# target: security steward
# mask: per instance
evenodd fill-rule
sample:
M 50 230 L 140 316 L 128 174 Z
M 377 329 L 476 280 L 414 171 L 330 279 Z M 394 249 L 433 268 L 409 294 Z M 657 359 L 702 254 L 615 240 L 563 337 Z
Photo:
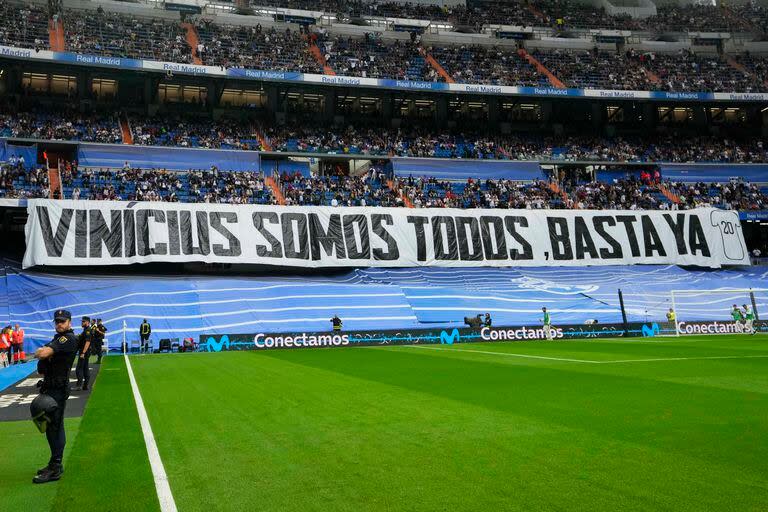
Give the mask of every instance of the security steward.
M 72 365 L 77 352 L 77 339 L 71 327 L 71 313 L 66 310 L 57 310 L 54 315 L 56 333 L 51 341 L 46 345 L 37 349 L 34 354 L 38 359 L 38 372 L 42 374 L 43 378 L 40 390 L 41 395 L 46 395 L 54 399 L 57 407 L 52 410 L 45 425 L 45 432 L 51 453 L 51 457 L 47 466 L 39 470 L 37 474 L 33 479 L 33 483 L 44 483 L 59 480 L 63 471 L 62 461 L 66 440 L 63 418 L 67 399 L 70 391 L 69 376 Z
M 337 316 L 339 315 L 334 315 L 334 317 L 329 321 L 331 322 L 333 327 L 333 331 L 341 331 L 343 325 L 342 320 Z
M 78 357 L 76 371 L 76 376 L 77 380 L 76 389 L 87 390 L 90 378 L 88 362 L 89 364 L 91 346 L 93 339 L 93 328 L 91 325 L 89 317 L 83 317 L 81 323 L 83 331 L 77 338 L 78 344 Z

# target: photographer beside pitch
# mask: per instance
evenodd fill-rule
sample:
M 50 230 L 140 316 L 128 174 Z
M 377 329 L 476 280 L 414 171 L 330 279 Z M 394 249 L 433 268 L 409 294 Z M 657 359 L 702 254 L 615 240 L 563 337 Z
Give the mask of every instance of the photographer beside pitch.
M 71 326 L 71 313 L 65 310 L 57 310 L 54 315 L 56 333 L 50 343 L 35 350 L 35 355 L 38 359 L 38 371 L 43 377 L 40 393 L 33 401 L 30 408 L 33 420 L 40 431 L 45 433 L 51 453 L 48 465 L 39 470 L 32 483 L 44 483 L 59 480 L 63 471 L 62 461 L 66 440 L 63 420 L 66 403 L 70 391 L 69 376 L 71 368 L 78 351 L 78 342 Z

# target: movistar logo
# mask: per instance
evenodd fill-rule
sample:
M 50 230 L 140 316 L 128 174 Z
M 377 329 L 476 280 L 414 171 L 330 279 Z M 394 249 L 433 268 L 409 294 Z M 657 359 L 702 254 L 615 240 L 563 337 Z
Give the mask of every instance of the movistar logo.
M 646 325 L 642 325 L 642 335 L 645 337 L 652 337 L 660 333 L 660 329 L 657 323 L 654 322 L 650 327 Z
M 454 328 L 449 335 L 445 330 L 441 331 L 440 338 L 440 344 L 452 344 L 460 340 L 460 335 L 458 329 Z
M 229 350 L 230 343 L 227 335 L 223 335 L 218 342 L 213 336 L 209 337 L 204 345 L 206 351 L 211 352 L 220 352 L 224 348 L 227 350 Z

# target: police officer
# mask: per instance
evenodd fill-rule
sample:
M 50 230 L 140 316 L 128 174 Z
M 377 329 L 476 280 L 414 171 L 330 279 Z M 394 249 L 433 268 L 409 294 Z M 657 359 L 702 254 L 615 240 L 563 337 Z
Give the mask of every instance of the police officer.
M 92 354 L 97 356 L 97 360 L 96 364 L 100 364 L 102 359 L 103 351 L 103 345 L 106 334 L 107 328 L 103 324 L 101 319 L 97 319 L 96 324 L 94 330 L 94 336 L 92 348 Z
M 339 315 L 334 315 L 334 317 L 329 321 L 331 322 L 333 327 L 333 331 L 341 331 L 343 325 L 342 320 L 337 316 Z
M 35 355 L 38 359 L 38 372 L 43 375 L 43 379 L 40 392 L 50 396 L 56 401 L 57 407 L 48 424 L 45 431 L 51 453 L 51 457 L 47 466 L 41 469 L 33 479 L 33 483 L 43 483 L 58 480 L 63 472 L 62 460 L 66 441 L 63 419 L 66 401 L 69 396 L 69 374 L 75 357 L 77 353 L 77 340 L 71 327 L 71 315 L 69 311 L 63 310 L 57 310 L 54 315 L 56 333 L 51 342 L 35 351 Z
M 148 350 L 149 343 L 148 343 L 151 332 L 151 327 L 145 318 L 140 326 L 141 351 L 146 353 Z
M 90 350 L 93 339 L 93 329 L 91 326 L 89 317 L 82 317 L 81 325 L 83 329 L 82 333 L 77 337 L 78 345 L 78 357 L 76 371 L 77 384 L 76 389 L 88 390 L 89 379 L 89 366 Z

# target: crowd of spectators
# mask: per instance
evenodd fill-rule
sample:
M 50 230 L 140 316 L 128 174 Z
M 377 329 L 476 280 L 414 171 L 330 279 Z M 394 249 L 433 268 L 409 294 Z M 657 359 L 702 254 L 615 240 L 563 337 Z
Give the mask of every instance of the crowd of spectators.
M 449 181 L 425 177 L 396 178 L 396 186 L 415 208 L 516 208 L 529 209 L 562 208 L 567 205 L 558 194 L 544 181 L 537 181 L 526 183 L 507 180 L 484 180 L 469 179 L 464 182 Z
M 293 122 L 287 125 L 259 124 L 250 120 L 222 119 L 215 122 L 207 119 L 169 115 L 150 118 L 131 116 L 130 121 L 134 144 L 187 147 L 254 150 L 283 152 L 443 158 L 529 160 L 548 161 L 679 162 L 768 163 L 768 146 L 760 136 L 737 139 L 733 137 L 661 135 L 638 137 L 604 137 L 585 135 L 541 135 L 533 133 L 492 133 L 462 129 L 448 129 L 438 132 L 424 126 L 410 125 L 397 129 L 373 125 L 325 126 L 310 122 Z M 46 112 L 21 112 L 7 108 L 0 110 L 0 136 L 5 137 L 121 143 L 122 136 L 116 115 L 100 116 L 96 114 L 56 113 L 54 108 Z
M 561 49 L 545 51 L 541 50 L 532 51 L 532 55 L 568 87 L 575 88 L 589 88 L 631 90 L 648 90 L 654 88 L 654 84 L 650 83 L 647 74 L 639 64 L 643 56 L 637 54 L 632 50 L 623 53 L 595 50 L 569 50 Z
M 768 85 L 768 59 L 755 56 L 748 53 L 745 53 L 734 56 L 734 58 L 737 62 L 745 67 L 755 78 L 755 80 L 764 85 Z
M 579 184 L 566 190 L 572 207 L 580 209 L 607 209 L 648 210 L 669 209 L 673 207 L 672 203 L 661 194 L 656 184 L 635 179 L 620 179 L 613 182 L 601 182 L 595 181 Z
M 740 18 L 745 20 L 749 27 L 756 31 L 763 33 L 768 32 L 768 8 L 751 1 L 741 5 L 732 7 L 733 10 Z
M 164 116 L 146 117 L 130 116 L 130 126 L 132 131 L 134 144 L 141 145 L 148 145 L 207 148 L 222 149 L 263 150 L 255 129 L 252 123 L 235 119 L 221 119 L 217 122 L 173 115 L 162 115 Z
M 468 0 L 466 5 L 443 6 L 404 2 L 390 2 L 343 0 L 257 0 L 252 3 L 258 6 L 320 11 L 335 15 L 337 19 L 344 20 L 365 16 L 431 20 L 475 29 L 495 25 L 500 25 L 552 27 L 559 30 L 576 29 L 607 29 L 664 32 L 709 31 L 746 31 L 766 27 L 766 13 L 762 7 L 750 4 L 736 7 L 726 7 L 710 5 L 658 6 L 656 15 L 644 19 L 634 18 L 628 15 L 610 15 L 605 9 L 588 3 L 571 0 L 523 0 L 506 2 L 477 0 Z
M 59 161 L 59 168 L 64 197 L 79 200 L 115 200 L 138 201 L 194 202 L 237 204 L 268 204 L 274 201 L 261 172 L 221 171 L 215 167 L 206 170 L 194 169 L 182 172 L 159 169 L 145 169 L 132 167 L 127 161 L 120 169 L 96 168 L 79 169 L 77 163 Z M 26 168 L 22 162 L 10 161 L 0 164 L 0 197 L 18 198 L 50 197 L 49 172 L 43 168 Z
M 192 63 L 192 52 L 186 41 L 184 30 L 178 21 L 171 21 L 158 18 L 145 18 L 113 12 L 106 12 L 101 6 L 96 10 L 66 10 L 64 16 L 65 40 L 68 51 L 125 58 L 146 59 L 184 63 Z
M 109 12 L 100 7 L 95 10 L 67 10 L 63 17 L 66 35 L 66 47 L 70 51 L 120 57 L 191 63 L 195 54 L 204 65 L 313 73 L 323 73 L 323 67 L 310 50 L 311 40 L 315 40 L 328 66 L 338 74 L 363 77 L 438 81 L 443 79 L 425 57 L 417 34 L 410 40 L 385 41 L 373 32 L 361 37 L 330 35 L 321 28 L 314 34 L 301 24 L 297 30 L 214 24 L 203 16 L 195 20 L 199 44 L 194 50 L 188 46 L 185 29 L 178 21 Z M 675 54 L 555 49 L 530 52 L 567 87 L 686 92 L 766 92 L 766 59 L 753 56 L 734 56 L 743 61 L 745 71 L 730 65 L 723 57 L 683 51 Z M 738 8 L 707 6 L 660 6 L 657 16 L 642 21 L 608 16 L 603 10 L 566 0 L 538 0 L 530 4 L 482 2 L 464 7 L 441 7 L 386 3 L 365 3 L 327 1 L 305 7 L 337 9 L 366 9 L 391 15 L 414 13 L 459 20 L 468 24 L 484 24 L 493 21 L 529 23 L 528 15 L 559 27 L 601 24 L 613 29 L 630 22 L 631 28 L 652 28 L 656 30 L 717 30 L 731 28 L 751 30 L 766 23 L 766 9 L 752 4 Z M 548 84 L 547 78 L 512 50 L 495 47 L 468 45 L 425 47 L 455 81 L 462 83 L 535 86 Z M 0 7 L 0 44 L 48 48 L 47 12 L 33 5 L 3 3 Z
M 188 202 L 239 204 L 268 204 L 274 202 L 274 198 L 265 183 L 263 174 L 259 172 L 241 171 L 220 171 L 216 166 L 208 170 L 189 171 L 188 176 L 189 191 L 188 196 Z
M 13 46 L 38 50 L 47 49 L 49 45 L 48 22 L 48 14 L 46 10 L 39 6 L 30 3 L 26 4 L 12 3 L 4 1 L 0 3 L 0 45 Z
M 672 136 L 664 136 L 656 139 L 649 145 L 645 161 L 696 162 L 757 163 L 768 162 L 768 146 L 761 137 L 738 140 L 723 136 L 703 136 L 690 139 Z
M 574 161 L 681 162 L 768 163 L 768 148 L 761 137 L 738 140 L 732 138 L 707 136 L 691 137 L 667 136 L 606 138 L 586 135 L 538 136 L 534 134 L 501 134 L 489 135 L 480 133 L 448 131 L 437 133 L 415 127 L 396 129 L 377 128 L 357 129 L 351 126 L 341 130 L 331 130 L 305 126 L 299 128 L 272 128 L 267 131 L 273 150 L 284 152 L 303 152 L 341 154 L 386 155 L 397 156 L 443 158 Z
M 477 30 L 492 25 L 539 26 L 565 30 L 577 28 L 635 30 L 656 32 L 693 31 L 765 32 L 768 27 L 768 10 L 752 2 L 739 6 L 687 5 L 658 6 L 656 15 L 643 19 L 610 15 L 602 8 L 571 0 L 525 0 L 509 2 L 469 1 L 466 6 L 443 6 L 388 2 L 370 2 L 343 0 L 259 0 L 256 5 L 324 11 L 346 21 L 362 15 L 434 20 Z M 66 46 L 70 51 L 119 57 L 151 59 L 187 63 L 193 62 L 193 49 L 187 44 L 184 27 L 176 20 L 105 11 L 101 6 L 96 9 L 70 9 L 63 12 Z M 201 18 L 197 22 L 200 44 L 195 50 L 205 64 L 289 71 L 320 72 L 319 65 L 309 54 L 304 31 L 263 29 L 259 26 L 220 26 Z M 42 7 L 27 3 L 3 2 L 0 6 L 0 44 L 47 50 L 49 13 Z M 373 55 L 380 55 L 382 48 L 370 48 L 364 43 L 339 44 L 339 69 L 351 68 L 357 76 L 375 73 L 355 65 L 354 58 L 363 61 Z M 399 62 L 409 61 L 409 52 L 405 48 Z M 398 77 L 378 69 L 379 76 Z
M 675 32 L 699 31 L 706 32 L 738 32 L 749 31 L 751 27 L 745 19 L 739 16 L 738 12 L 724 6 L 687 4 L 683 6 L 679 5 L 657 5 L 657 14 L 645 19 L 643 25 L 648 30 Z
M 366 33 L 363 38 L 338 36 L 321 36 L 316 43 L 323 53 L 326 63 L 339 75 L 379 78 L 407 79 L 425 81 L 437 81 L 439 77 L 435 70 L 429 65 L 419 51 L 418 44 L 414 41 L 404 41 L 384 42 L 373 33 Z
M 309 176 L 298 173 L 279 176 L 277 181 L 287 206 L 373 206 L 429 208 L 591 209 L 673 210 L 710 206 L 727 209 L 750 210 L 768 209 L 768 188 L 736 179 L 723 183 L 687 183 L 663 181 L 658 171 L 625 174 L 622 178 L 597 180 L 591 173 L 583 171 L 581 175 L 558 176 L 557 185 L 545 180 L 521 181 L 494 179 L 443 180 L 427 177 L 396 177 L 386 174 L 376 165 L 359 176 L 340 175 Z M 214 167 L 181 172 L 158 169 L 132 168 L 128 162 L 120 169 L 78 169 L 76 164 L 60 164 L 64 197 L 79 200 L 112 200 L 219 203 L 228 204 L 277 204 L 277 198 L 268 187 L 261 172 L 222 171 Z M 43 168 L 26 168 L 22 162 L 11 161 L 0 164 L 0 198 L 48 198 L 51 192 L 47 170 Z
M 574 183 L 560 183 L 560 192 L 555 192 L 547 181 L 517 182 L 506 180 L 481 180 L 469 179 L 464 182 L 438 180 L 434 178 L 398 178 L 395 182 L 414 207 L 491 208 L 539 209 L 544 208 L 654 210 L 676 210 L 710 206 L 727 209 L 758 210 L 768 208 L 768 196 L 766 189 L 754 184 L 738 181 L 727 183 L 693 184 L 664 182 L 633 176 L 609 181 L 584 180 Z M 674 202 L 661 191 L 663 185 L 678 199 Z
M 261 25 L 251 26 L 225 26 L 211 23 L 208 19 L 199 19 L 197 23 L 198 41 L 197 54 L 205 65 L 232 67 L 278 71 L 292 71 L 308 73 L 322 73 L 321 67 L 309 51 L 306 31 L 302 28 L 298 32 L 289 28 L 278 30 L 273 27 L 264 30 Z
M 712 206 L 721 208 L 743 210 L 761 210 L 768 209 L 768 195 L 765 190 L 755 184 L 739 181 L 733 181 L 729 183 L 669 183 L 669 190 L 678 196 L 680 201 L 679 208 L 688 208 Z
M 513 49 L 475 45 L 463 45 L 459 46 L 432 47 L 427 50 L 456 82 L 463 83 L 485 84 L 515 86 L 532 86 L 549 85 L 547 78 Z
M 64 113 L 49 111 L 38 111 L 22 112 L 6 107 L 0 110 L 0 136 L 6 137 L 68 140 L 75 140 L 91 142 L 116 143 L 122 143 L 122 136 L 117 118 L 110 116 L 102 116 L 94 114 L 83 114 L 73 111 Z
M 322 176 L 310 177 L 297 174 L 280 176 L 280 185 L 286 205 L 345 206 L 388 206 L 392 207 L 403 206 L 403 201 L 395 188 L 390 188 L 380 171 L 374 168 L 360 176 Z
M 14 160 L 0 163 L 0 196 L 6 198 L 42 198 L 49 197 L 50 193 L 48 171 L 44 168 L 27 168 L 22 160 L 12 159 Z
M 699 91 L 722 92 L 768 92 L 768 85 L 749 72 L 744 72 L 733 67 L 720 57 L 716 55 L 701 55 L 685 50 L 673 54 L 650 53 L 644 55 L 641 62 L 643 66 L 657 76 L 660 82 L 655 84 L 653 88 L 668 91 Z M 766 59 L 751 58 L 755 64 L 765 65 Z

